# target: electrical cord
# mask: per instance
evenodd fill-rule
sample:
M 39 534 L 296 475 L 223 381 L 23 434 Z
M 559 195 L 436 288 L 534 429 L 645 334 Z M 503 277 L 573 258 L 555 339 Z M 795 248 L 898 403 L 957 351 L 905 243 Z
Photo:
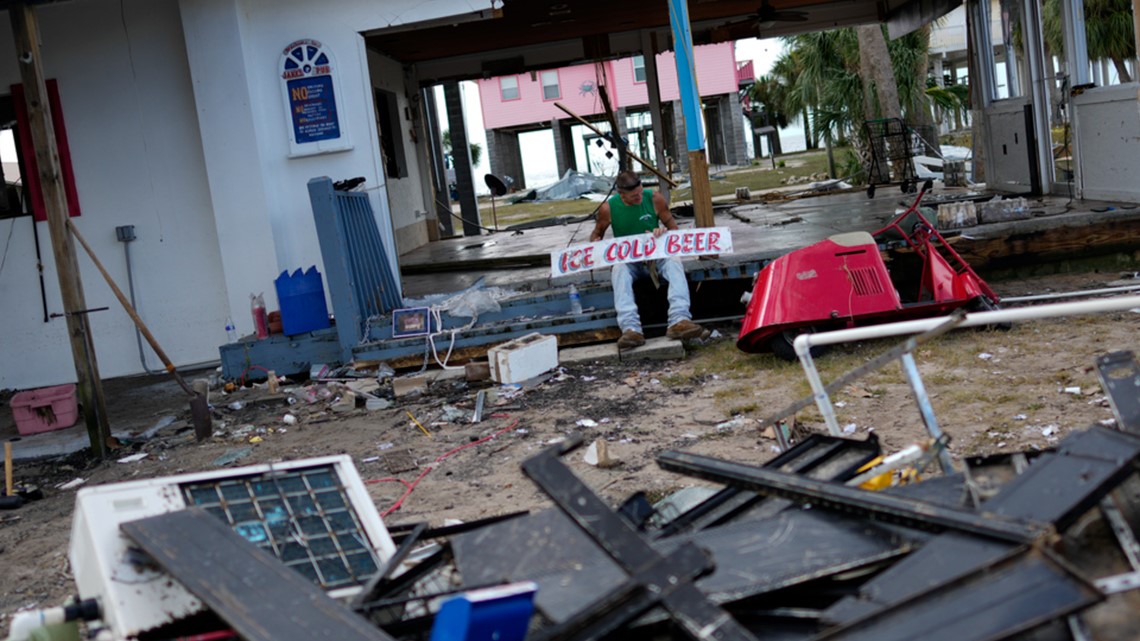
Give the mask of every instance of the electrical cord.
M 435 458 L 414 480 L 409 482 L 397 477 L 388 477 L 363 481 L 365 485 L 393 482 L 402 484 L 405 488 L 403 494 L 390 506 L 381 513 L 381 518 L 385 518 L 395 511 L 399 509 L 421 481 L 441 462 L 456 453 L 467 448 L 489 441 L 517 427 L 520 421 L 516 418 L 508 425 L 481 439 L 458 446 Z M 490 414 L 490 418 L 510 418 L 509 414 L 501 413 Z
M 616 187 L 616 176 L 608 192 L 602 200 L 597 205 L 591 213 L 581 220 L 570 237 L 567 242 L 566 247 L 570 246 L 580 231 L 583 224 L 590 220 L 595 220 L 598 213 L 602 205 L 608 201 L 613 194 Z
M 495 234 L 498 230 L 480 225 L 481 224 L 472 223 L 463 218 L 463 217 L 452 212 L 449 205 L 437 199 L 434 200 L 436 204 L 446 210 L 448 214 L 464 223 L 465 225 L 469 224 L 481 229 Z

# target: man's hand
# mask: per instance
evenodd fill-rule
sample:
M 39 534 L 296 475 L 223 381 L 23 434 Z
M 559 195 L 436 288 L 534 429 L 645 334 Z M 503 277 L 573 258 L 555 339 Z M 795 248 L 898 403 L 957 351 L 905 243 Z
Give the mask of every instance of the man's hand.
M 662 235 L 667 231 L 664 227 L 658 227 L 653 230 L 653 234 L 654 238 L 658 238 Z

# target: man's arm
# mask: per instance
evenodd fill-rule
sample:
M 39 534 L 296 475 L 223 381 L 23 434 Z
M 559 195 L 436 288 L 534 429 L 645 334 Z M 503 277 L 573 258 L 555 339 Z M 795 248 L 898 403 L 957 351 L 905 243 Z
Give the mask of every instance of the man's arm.
M 678 226 L 663 195 L 658 192 L 653 192 L 653 203 L 655 211 L 660 222 L 667 230 L 677 230 Z M 659 236 L 662 233 L 659 228 L 655 232 L 655 236 Z
M 605 233 L 611 223 L 611 212 L 608 202 L 604 202 L 599 208 L 597 214 L 595 227 L 590 236 L 590 241 L 595 242 L 603 239 Z

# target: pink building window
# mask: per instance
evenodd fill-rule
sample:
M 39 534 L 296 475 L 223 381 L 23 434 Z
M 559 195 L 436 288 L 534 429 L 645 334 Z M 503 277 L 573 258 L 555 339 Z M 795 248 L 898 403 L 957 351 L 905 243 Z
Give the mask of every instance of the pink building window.
M 646 78 L 645 61 L 644 56 L 639 55 L 632 58 L 633 73 L 634 83 L 646 83 Z
M 544 101 L 557 100 L 561 98 L 561 94 L 559 82 L 559 74 L 557 70 L 541 71 L 541 78 Z
M 501 100 L 505 102 L 520 99 L 519 85 L 517 76 L 504 76 L 500 78 L 500 86 Z

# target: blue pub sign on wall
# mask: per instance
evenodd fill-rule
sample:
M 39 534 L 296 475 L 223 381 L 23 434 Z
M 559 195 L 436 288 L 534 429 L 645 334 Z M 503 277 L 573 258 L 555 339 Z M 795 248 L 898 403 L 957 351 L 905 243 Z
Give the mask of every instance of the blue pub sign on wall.
M 289 115 L 290 155 L 301 156 L 332 152 L 350 149 L 351 145 L 340 121 L 337 106 L 338 85 L 335 62 L 331 52 L 317 40 L 303 39 L 289 44 L 282 52 L 280 73 L 286 108 Z

